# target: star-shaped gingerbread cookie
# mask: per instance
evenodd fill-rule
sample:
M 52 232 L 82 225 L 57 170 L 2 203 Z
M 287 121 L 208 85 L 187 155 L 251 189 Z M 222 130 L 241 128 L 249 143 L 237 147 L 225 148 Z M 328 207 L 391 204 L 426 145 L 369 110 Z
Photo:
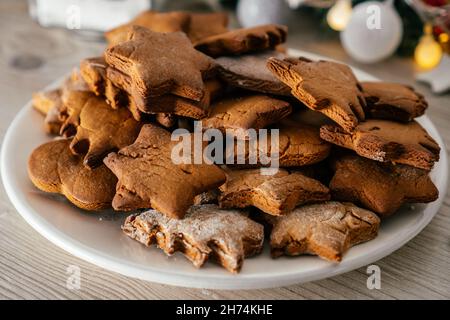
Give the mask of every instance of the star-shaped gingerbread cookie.
M 129 77 L 130 94 L 140 108 L 144 108 L 152 98 L 170 93 L 193 100 L 200 101 L 205 93 L 204 78 L 208 77 L 215 68 L 215 62 L 207 56 L 195 50 L 186 35 L 180 32 L 168 33 L 158 33 L 140 27 L 134 26 L 129 36 L 129 41 L 123 42 L 106 50 L 105 55 L 106 62 L 113 68 L 121 72 Z
M 141 13 L 128 23 L 115 28 L 105 33 L 105 36 L 109 45 L 112 46 L 127 40 L 127 34 L 133 25 L 144 27 L 156 32 L 166 32 L 187 31 L 189 27 L 191 18 L 189 13 L 181 12 L 168 12 L 166 13 L 149 10 Z
M 211 112 L 209 117 L 202 120 L 202 125 L 203 129 L 218 129 L 225 133 L 226 132 L 242 139 L 246 139 L 248 135 L 247 130 L 252 129 L 258 130 L 266 127 L 271 124 L 275 123 L 289 115 L 292 111 L 291 105 L 286 101 L 270 97 L 266 95 L 258 94 L 254 95 L 249 95 L 233 97 L 219 101 L 211 106 Z
M 264 166 L 259 155 L 262 154 L 276 158 L 276 151 L 271 150 L 272 145 L 278 145 L 278 161 L 280 167 L 298 167 L 317 163 L 327 158 L 331 149 L 331 145 L 320 138 L 319 129 L 313 126 L 292 121 L 285 119 L 273 126 L 273 129 L 278 129 L 278 134 L 275 143 L 272 142 L 272 134 L 270 130 L 267 135 L 267 139 L 260 140 L 259 136 L 256 145 L 256 150 L 247 143 L 244 149 L 245 155 L 240 155 L 240 149 L 236 146 L 234 149 L 234 161 L 230 166 L 245 168 L 252 168 Z M 251 158 L 252 152 L 257 154 L 254 163 L 251 163 Z M 243 165 L 236 160 L 243 159 Z M 227 158 L 231 156 L 227 154 Z
M 80 63 L 80 73 L 86 83 L 91 91 L 95 93 L 96 95 L 103 96 L 105 93 L 106 70 L 108 66 L 104 58 L 105 57 L 95 57 L 93 58 L 89 58 L 83 59 Z
M 408 122 L 419 116 L 423 115 L 428 106 L 424 96 L 414 90 L 414 88 L 404 85 L 396 83 L 374 82 L 361 82 L 367 105 L 366 110 L 366 114 L 368 118 L 386 119 L 395 121 Z
M 70 146 L 73 153 L 81 156 L 84 155 L 84 164 L 90 168 L 94 168 L 102 164 L 103 158 L 110 152 L 118 150 L 133 143 L 138 135 L 142 124 L 134 119 L 129 110 L 125 108 L 114 110 L 101 97 L 91 96 L 85 103 L 79 115 L 79 126 Z
M 63 107 L 61 111 L 61 116 L 64 120 L 61 126 L 60 133 L 63 137 L 67 138 L 71 137 L 75 135 L 80 122 L 80 116 L 81 112 L 87 101 L 95 96 L 91 91 L 67 90 L 63 96 Z
M 223 208 L 245 208 L 250 206 L 254 206 L 266 213 L 273 215 L 282 215 L 291 211 L 297 206 L 308 203 L 325 201 L 330 199 L 329 189 L 316 180 L 308 177 L 299 172 L 289 172 L 283 169 L 279 169 L 274 175 L 262 175 L 259 169 L 253 169 L 247 170 L 226 170 L 227 182 L 220 187 L 221 193 L 219 197 L 219 205 Z
M 419 203 L 432 202 L 438 198 L 438 191 L 431 180 L 427 171 L 409 166 L 399 164 L 395 165 L 382 163 L 354 155 L 345 155 L 335 160 L 334 165 L 335 172 L 330 184 L 333 199 L 353 202 L 359 204 L 383 217 L 393 214 L 405 203 Z
M 291 88 L 291 93 L 299 100 L 312 110 L 318 111 L 324 114 L 336 122 L 346 131 L 351 131 L 357 126 L 359 122 L 365 119 L 364 109 L 365 107 L 365 100 L 359 84 L 351 69 L 347 65 L 329 61 L 314 61 L 304 58 L 287 58 L 283 60 L 275 58 L 270 58 L 267 65 L 276 77 Z
M 238 87 L 254 91 L 270 94 L 286 96 L 290 96 L 291 89 L 272 74 L 272 73 L 267 67 L 267 59 L 274 57 L 281 59 L 285 57 L 285 55 L 279 52 L 271 50 L 258 53 L 237 56 L 221 57 L 215 60 L 219 66 L 219 74 L 221 78 L 234 87 Z
M 172 94 L 167 94 L 147 99 L 146 103 L 143 105 L 134 105 L 140 113 L 151 113 L 149 114 L 162 113 L 172 114 L 195 119 L 201 119 L 209 115 L 211 102 L 223 91 L 223 84 L 218 80 L 214 79 L 205 80 L 205 93 L 199 102 Z M 117 70 L 112 68 L 107 68 L 107 78 L 113 82 L 115 86 L 116 86 L 127 92 L 131 92 L 132 88 L 131 85 L 132 81 L 130 77 Z M 129 101 L 133 101 L 133 97 L 129 97 Z
M 113 201 L 113 207 L 117 210 L 129 211 L 144 208 L 153 208 L 170 217 L 182 219 L 188 208 L 193 204 L 195 196 L 201 193 L 218 187 L 225 182 L 225 173 L 215 165 L 202 162 L 201 164 L 182 164 L 181 160 L 172 157 L 189 157 L 193 154 L 180 155 L 172 149 L 177 146 L 179 142 L 171 140 L 171 134 L 166 130 L 151 124 L 147 124 L 142 127 L 140 134 L 133 145 L 123 148 L 116 153 L 111 153 L 104 159 L 104 163 L 108 166 L 119 179 L 116 196 Z M 191 163 L 194 163 L 193 157 L 190 157 Z M 195 151 L 191 149 L 192 154 Z
M 28 173 L 31 180 L 36 187 L 45 192 L 62 194 L 71 202 L 79 208 L 91 211 L 106 209 L 111 207 L 111 203 L 115 193 L 115 188 L 117 180 L 113 173 L 103 165 L 93 170 L 86 168 L 83 164 L 82 158 L 72 154 L 69 148 L 70 140 L 64 139 L 49 142 L 42 145 L 35 149 L 30 156 L 28 163 Z
M 295 209 L 286 215 L 278 217 L 269 217 L 268 222 L 273 225 L 270 238 L 271 253 L 273 257 L 278 257 L 283 255 L 294 256 L 305 254 L 317 255 L 324 259 L 335 262 L 340 262 L 343 256 L 349 248 L 360 243 L 374 239 L 377 235 L 380 223 L 380 219 L 372 212 L 358 207 L 350 203 L 330 202 L 324 203 L 302 206 Z
M 80 71 L 78 69 L 74 69 L 70 75 L 70 76 L 65 79 L 61 88 L 61 97 L 62 105 L 59 111 L 58 117 L 62 123 L 60 130 L 60 135 L 66 138 L 72 137 L 76 132 L 76 128 L 79 123 L 79 115 L 81 108 L 84 104 L 83 101 L 93 94 L 92 93 L 81 75 Z
M 245 258 L 258 254 L 262 251 L 264 236 L 263 226 L 248 218 L 246 214 L 240 211 L 232 210 L 222 210 L 215 205 L 192 206 L 181 220 L 171 218 L 155 210 L 132 215 L 127 218 L 122 228 L 128 236 L 147 246 L 155 244 L 164 251 L 167 255 L 171 255 L 178 251 L 182 252 L 198 269 L 210 258 L 218 263 L 231 272 L 236 273 L 240 271 Z
M 278 45 L 286 41 L 287 33 L 287 27 L 282 25 L 268 24 L 270 25 L 263 25 L 250 28 L 244 28 L 230 31 L 213 36 L 208 37 L 196 42 L 194 47 L 198 50 L 212 57 L 217 57 L 227 55 L 236 55 L 269 49 L 273 49 Z
M 53 90 L 38 92 L 33 94 L 32 103 L 33 107 L 45 116 L 44 123 L 44 128 L 45 132 L 51 134 L 55 135 L 59 134 L 61 128 L 62 122 L 60 116 L 63 106 L 61 97 L 62 93 L 61 89 L 55 89 Z
M 110 69 L 104 58 L 104 57 L 85 58 L 80 64 L 80 73 L 90 90 L 98 96 L 104 97 L 107 103 L 114 109 L 122 108 L 123 107 L 129 109 L 136 121 L 142 121 L 142 114 L 140 110 L 138 110 L 136 105 L 133 100 L 126 91 L 118 87 L 111 79 L 107 74 L 107 70 Z
M 378 120 L 372 119 L 359 124 L 351 134 L 347 132 L 337 125 L 325 125 L 321 127 L 320 132 L 321 138 L 332 143 L 345 148 L 351 149 L 361 156 L 378 161 L 398 163 L 409 165 L 427 170 L 431 170 L 435 162 L 439 160 L 440 147 L 419 123 L 413 121 L 406 123 L 401 123 L 384 120 Z

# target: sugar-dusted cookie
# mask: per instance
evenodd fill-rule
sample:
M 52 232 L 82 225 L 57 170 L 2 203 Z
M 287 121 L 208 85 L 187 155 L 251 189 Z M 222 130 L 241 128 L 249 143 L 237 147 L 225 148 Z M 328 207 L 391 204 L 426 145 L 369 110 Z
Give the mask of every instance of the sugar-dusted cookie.
M 282 255 L 295 256 L 303 254 L 310 254 L 317 255 L 324 259 L 339 263 L 346 251 L 351 247 L 360 243 L 374 239 L 377 235 L 380 223 L 380 219 L 372 212 L 358 207 L 350 203 L 330 202 L 324 203 L 316 204 L 298 207 L 291 212 L 283 216 L 269 218 L 269 223 L 273 225 L 270 238 L 271 253 L 273 257 L 278 257 Z
M 361 84 L 367 104 L 366 113 L 368 118 L 386 119 L 406 122 L 410 121 L 419 116 L 423 115 L 428 106 L 424 96 L 417 92 L 411 87 L 397 83 L 375 82 L 361 82 Z
M 153 208 L 171 217 L 182 218 L 188 209 L 193 203 L 195 196 L 201 193 L 218 187 L 225 182 L 225 174 L 219 167 L 205 163 L 197 164 L 176 164 L 176 159 L 172 159 L 172 149 L 180 142 L 171 140 L 171 134 L 167 131 L 154 125 L 148 124 L 143 126 L 137 139 L 133 144 L 107 156 L 104 161 L 119 179 L 116 196 L 113 201 L 113 207 L 117 210 L 128 211 L 143 208 Z
M 217 262 L 230 272 L 236 273 L 240 271 L 245 258 L 258 254 L 263 250 L 264 232 L 262 225 L 248 218 L 245 213 L 235 210 L 221 210 L 215 205 L 201 205 L 191 207 L 182 220 L 171 218 L 155 210 L 150 210 L 142 213 L 129 216 L 124 223 L 122 229 L 128 236 L 147 246 L 155 244 L 164 251 L 167 255 L 171 255 L 178 251 L 182 252 L 197 268 L 201 267 L 209 258 Z
M 189 13 L 181 12 L 158 12 L 149 10 L 141 13 L 128 23 L 115 28 L 105 33 L 105 36 L 109 45 L 111 46 L 127 40 L 127 34 L 133 25 L 144 27 L 156 32 L 166 32 L 187 31 L 189 27 L 191 18 Z
M 382 163 L 354 155 L 345 155 L 335 160 L 334 165 L 335 173 L 330 183 L 330 187 L 333 199 L 353 202 L 373 211 L 383 217 L 393 214 L 396 211 L 405 203 L 432 202 L 438 198 L 438 191 L 429 176 L 427 171 L 409 166 L 399 164 L 395 165 Z
M 79 115 L 79 123 L 76 134 L 71 143 L 70 148 L 74 154 L 84 155 L 84 164 L 90 168 L 94 168 L 102 164 L 102 160 L 109 152 L 118 150 L 133 143 L 138 135 L 142 124 L 134 119 L 129 110 L 125 108 L 114 110 L 101 97 L 91 96 L 85 103 Z
M 172 94 L 167 94 L 147 99 L 144 105 L 133 104 L 139 113 L 149 113 L 153 114 L 158 113 L 172 114 L 195 119 L 200 119 L 206 117 L 209 113 L 211 101 L 221 94 L 224 85 L 218 80 L 214 79 L 205 80 L 205 93 L 199 102 Z M 117 70 L 112 68 L 108 68 L 107 73 L 107 77 L 113 82 L 115 86 L 120 88 L 130 93 L 132 90 L 130 77 Z M 128 96 L 128 101 L 133 102 L 133 97 Z M 129 106 L 131 110 L 131 103 Z
M 28 163 L 28 173 L 31 180 L 36 187 L 41 190 L 46 192 L 63 194 L 68 200 L 78 207 L 87 210 L 92 211 L 106 209 L 111 207 L 111 203 L 114 196 L 117 179 L 111 171 L 103 165 L 93 170 L 86 168 L 83 164 L 82 158 L 72 154 L 69 148 L 70 140 L 64 139 L 52 141 L 44 144 L 35 149 L 30 156 Z
M 228 14 L 224 12 L 214 12 L 212 13 L 191 13 L 190 16 L 191 17 L 187 34 L 189 38 L 194 44 L 203 39 L 212 36 L 224 33 L 228 31 Z
M 358 125 L 352 133 L 348 133 L 336 125 L 326 125 L 321 127 L 320 132 L 321 138 L 334 144 L 353 150 L 361 156 L 375 160 L 385 162 L 391 162 L 405 164 L 424 169 L 429 170 L 433 167 L 434 163 L 439 160 L 440 147 L 417 122 L 413 121 L 406 123 L 401 123 L 384 120 L 368 120 Z
M 352 131 L 360 121 L 365 119 L 364 109 L 365 105 L 365 100 L 359 84 L 351 69 L 347 65 L 329 61 L 314 61 L 304 58 L 287 58 L 283 60 L 275 58 L 270 58 L 267 65 L 273 74 L 292 89 L 292 94 L 309 108 L 321 112 L 336 122 L 347 131 Z
M 329 189 L 323 185 L 318 181 L 308 177 L 299 172 L 289 172 L 281 168 L 275 175 L 262 175 L 260 169 L 242 170 L 226 170 L 227 182 L 220 187 L 221 193 L 219 197 L 219 205 L 223 208 L 245 208 L 250 206 L 254 206 L 266 213 L 273 215 L 282 215 L 288 213 L 297 206 L 307 203 L 326 201 L 330 199 Z
M 250 28 L 244 28 L 230 31 L 205 38 L 195 43 L 195 48 L 200 51 L 210 56 L 215 57 L 226 55 L 234 55 L 263 50 L 268 49 L 274 49 L 277 45 L 286 41 L 287 33 L 287 26 L 270 24 L 268 25 L 263 25 Z
M 45 132 L 53 135 L 59 134 L 62 123 L 62 120 L 60 116 L 63 106 L 61 97 L 62 93 L 61 89 L 55 89 L 53 90 L 45 91 L 34 93 L 32 99 L 32 103 L 33 107 L 45 116 L 44 124 L 44 128 Z
M 292 107 L 288 102 L 267 96 L 267 95 L 258 94 L 256 95 L 249 95 L 233 97 L 219 101 L 211 106 L 211 112 L 209 117 L 202 120 L 203 129 L 208 129 L 213 128 L 218 129 L 224 132 L 226 131 L 231 134 L 243 139 L 247 139 L 247 129 L 260 129 L 277 122 L 289 115 L 292 111 Z
M 129 93 L 135 101 L 139 108 L 143 108 L 150 103 L 152 98 L 170 93 L 190 99 L 200 101 L 205 94 L 204 78 L 209 76 L 215 67 L 214 60 L 195 50 L 186 35 L 180 32 L 168 33 L 160 33 L 147 30 L 141 27 L 134 26 L 129 36 L 131 40 L 121 43 L 106 50 L 105 55 L 106 62 L 113 68 L 121 72 L 129 77 Z
M 330 143 L 323 140 L 320 137 L 318 128 L 298 122 L 296 123 L 286 120 L 284 120 L 274 125 L 274 129 L 278 129 L 278 138 L 279 154 L 278 161 L 280 167 L 298 167 L 317 163 L 328 157 L 331 147 Z M 260 153 L 269 155 L 268 151 L 272 144 L 272 133 L 269 131 L 267 139 L 260 142 L 258 136 L 257 149 L 258 154 L 255 165 L 250 163 L 251 150 L 247 143 L 244 150 L 245 154 L 241 155 L 238 147 L 234 147 L 234 154 L 237 159 L 238 156 L 244 159 L 245 164 L 240 164 L 236 162 L 230 166 L 244 167 L 249 168 L 262 166 L 259 156 Z M 277 145 L 275 141 L 274 145 Z
M 273 75 L 271 71 L 267 67 L 267 59 L 274 57 L 281 59 L 285 57 L 285 55 L 276 51 L 265 51 L 260 53 L 249 54 L 238 56 L 222 57 L 215 59 L 219 66 L 219 74 L 221 78 L 234 87 L 239 87 L 250 90 L 264 93 L 287 96 L 291 95 L 291 88 L 285 84 Z

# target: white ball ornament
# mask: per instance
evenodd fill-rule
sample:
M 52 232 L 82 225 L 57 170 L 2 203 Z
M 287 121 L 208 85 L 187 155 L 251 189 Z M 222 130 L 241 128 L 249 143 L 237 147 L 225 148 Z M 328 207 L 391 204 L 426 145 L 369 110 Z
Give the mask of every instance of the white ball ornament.
M 401 19 L 390 1 L 380 2 L 370 1 L 361 3 L 354 7 L 349 23 L 340 35 L 342 44 L 347 53 L 354 59 L 359 62 L 366 63 L 372 63 L 380 61 L 392 55 L 398 47 L 401 41 L 403 33 L 403 27 Z
M 251 27 L 264 24 L 286 24 L 289 13 L 289 8 L 287 2 L 284 0 L 239 0 L 237 7 L 237 18 L 242 27 Z

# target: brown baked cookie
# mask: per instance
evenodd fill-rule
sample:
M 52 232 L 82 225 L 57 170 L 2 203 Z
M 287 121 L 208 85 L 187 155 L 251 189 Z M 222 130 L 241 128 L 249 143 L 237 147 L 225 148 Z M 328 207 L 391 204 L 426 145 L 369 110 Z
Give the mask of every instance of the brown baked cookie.
M 103 158 L 109 153 L 120 149 L 133 143 L 138 135 L 142 124 L 134 119 L 128 109 L 122 108 L 114 110 L 100 97 L 92 96 L 85 102 L 79 116 L 79 123 L 76 134 L 71 143 L 70 148 L 74 154 L 80 155 L 84 155 L 84 159 L 83 163 L 90 168 L 94 168 L 102 164 Z
M 174 114 L 166 113 L 159 113 L 155 115 L 155 121 L 162 126 L 166 128 L 171 128 L 175 127 L 177 123 L 177 119 L 175 115 Z
M 44 115 L 48 114 L 50 110 L 54 107 L 57 101 L 60 100 L 61 93 L 61 89 L 54 89 L 52 90 L 36 92 L 32 94 L 32 104 L 33 108 L 43 115 Z
M 282 255 L 293 256 L 304 254 L 308 254 L 317 255 L 324 259 L 335 262 L 340 262 L 343 256 L 349 248 L 360 243 L 374 239 L 377 235 L 380 223 L 380 219 L 373 212 L 359 208 L 351 203 L 329 202 L 316 204 L 298 207 L 288 214 L 276 218 L 272 217 L 268 220 L 273 226 L 270 237 L 271 253 L 273 257 L 278 257 Z
M 318 181 L 308 177 L 298 172 L 289 172 L 283 169 L 279 169 L 274 175 L 262 175 L 259 169 L 252 169 L 248 170 L 226 170 L 227 182 L 220 187 L 221 193 L 219 197 L 219 204 L 221 208 L 245 208 L 253 205 L 262 211 L 271 215 L 282 215 L 291 211 L 297 206 L 308 203 L 326 201 L 330 199 L 329 189 L 323 185 Z
M 276 78 L 267 67 L 267 59 L 274 57 L 281 59 L 285 57 L 285 55 L 276 51 L 267 51 L 259 53 L 250 54 L 234 57 L 221 57 L 215 60 L 219 66 L 219 76 L 230 85 L 254 91 L 271 94 L 287 96 L 291 96 L 291 88 Z
M 105 78 L 105 91 L 104 93 L 106 102 L 114 109 L 117 109 L 121 107 L 126 107 L 130 110 L 137 121 L 140 121 L 141 117 L 140 113 L 137 111 L 137 107 L 133 107 L 136 105 L 132 101 L 131 97 L 129 96 L 127 92 L 117 87 L 109 78 Z
M 80 70 L 75 69 L 71 72 L 70 76 L 65 79 L 61 88 L 61 95 L 62 105 L 58 117 L 62 123 L 59 134 L 66 138 L 73 136 L 76 132 L 76 128 L 79 123 L 79 113 L 84 103 L 83 101 L 92 95 L 89 87 L 81 75 Z
M 303 166 L 317 163 L 327 158 L 330 152 L 331 145 L 320 139 L 319 129 L 309 125 L 287 121 L 283 121 L 278 125 L 280 141 L 280 156 L 279 160 L 280 166 L 287 167 Z
M 81 61 L 80 66 L 80 73 L 86 83 L 91 91 L 98 95 L 105 95 L 105 87 L 106 71 L 107 65 L 105 61 L 104 57 L 95 57 L 93 58 L 87 58 Z
M 335 160 L 334 165 L 335 173 L 330 183 L 330 187 L 333 199 L 353 202 L 359 204 L 383 217 L 393 214 L 405 203 L 423 203 L 435 201 L 438 197 L 438 191 L 429 176 L 427 171 L 409 166 L 398 164 L 399 165 L 386 164 L 360 157 L 356 155 L 346 155 Z
M 268 49 L 274 49 L 277 45 L 286 41 L 287 33 L 287 27 L 282 25 L 268 24 L 270 25 L 263 25 L 250 28 L 244 28 L 230 31 L 205 38 L 195 43 L 195 48 L 200 51 L 210 56 L 215 57 L 226 55 L 236 55 L 249 52 L 260 51 Z
M 141 13 L 128 23 L 115 28 L 105 33 L 106 40 L 110 46 L 112 46 L 127 40 L 127 34 L 133 25 L 144 27 L 156 32 L 166 32 L 187 31 L 190 25 L 190 21 L 191 19 L 190 14 L 183 12 L 171 12 L 163 13 L 149 10 Z
M 294 123 L 291 121 L 284 120 L 280 123 L 275 125 L 275 129 L 279 128 L 278 135 L 279 156 L 278 161 L 280 167 L 300 167 L 317 163 L 327 158 L 330 152 L 331 145 L 320 138 L 319 129 L 309 125 L 298 123 Z M 258 137 L 257 147 L 256 151 L 250 148 L 249 144 L 245 144 L 245 155 L 240 155 L 237 145 L 234 150 L 235 157 L 240 157 L 246 162 L 242 165 L 236 161 L 229 166 L 245 167 L 247 168 L 264 166 L 257 155 L 255 164 L 250 162 L 250 157 L 253 151 L 253 153 L 270 155 L 269 153 L 272 143 L 272 133 L 269 131 L 266 141 L 259 141 Z
M 351 131 L 357 126 L 359 122 L 365 119 L 364 109 L 365 107 L 365 100 L 359 84 L 351 69 L 347 65 L 329 61 L 312 61 L 303 57 L 298 59 L 288 58 L 282 60 L 275 58 L 270 58 L 267 65 L 274 75 L 292 89 L 291 93 L 308 107 L 324 114 L 336 122 L 347 131 Z
M 83 164 L 82 158 L 72 154 L 69 148 L 70 140 L 64 139 L 52 141 L 44 144 L 35 149 L 30 156 L 28 163 L 28 173 L 31 180 L 36 187 L 45 192 L 62 194 L 71 202 L 79 208 L 91 211 L 106 209 L 111 207 L 111 202 L 114 196 L 117 180 L 110 170 L 103 165 L 93 170 L 86 168 Z
M 61 118 L 64 120 L 61 126 L 60 133 L 65 138 L 71 137 L 75 135 L 80 122 L 80 114 L 85 105 L 87 101 L 95 96 L 92 92 L 88 91 L 71 90 L 67 90 L 63 96 L 63 106 L 61 112 Z
M 141 111 L 138 108 L 132 97 L 124 90 L 115 85 L 115 84 L 107 75 L 104 81 L 105 87 L 104 94 L 106 102 L 114 109 L 124 108 L 128 108 L 131 113 L 136 121 L 141 121 L 143 116 Z M 107 70 L 111 69 L 108 66 Z
M 431 170 L 435 162 L 439 160 L 440 147 L 417 122 L 401 123 L 384 120 L 369 120 L 359 124 L 351 134 L 336 125 L 326 125 L 321 127 L 320 134 L 321 138 L 334 144 L 353 150 L 361 156 L 378 161 L 385 162 L 401 163 L 428 170 Z
M 59 134 L 62 123 L 62 121 L 60 118 L 61 111 L 63 107 L 61 96 L 62 92 L 61 89 L 54 89 L 54 90 L 38 92 L 33 94 L 32 101 L 33 107 L 45 116 L 44 124 L 44 128 L 45 132 L 53 135 Z
M 213 13 L 191 13 L 190 16 L 191 17 L 189 27 L 187 33 L 188 37 L 192 42 L 194 44 L 203 39 L 212 36 L 224 33 L 228 31 L 228 14 L 224 12 L 215 12 Z
M 194 205 L 213 204 L 217 204 L 218 202 L 218 198 L 220 194 L 220 190 L 218 189 L 212 189 L 197 195 L 194 199 Z
M 279 121 L 287 116 L 292 112 L 292 108 L 288 102 L 270 97 L 265 95 L 245 95 L 221 100 L 211 106 L 211 112 L 209 117 L 202 120 L 202 125 L 203 129 L 218 129 L 231 135 L 244 139 L 248 138 L 248 134 L 245 130 L 252 129 L 258 130 Z
M 107 72 L 108 66 L 104 58 L 105 57 L 96 57 L 82 60 L 80 64 L 80 71 L 81 75 L 91 91 L 95 93 L 98 96 L 104 96 L 107 102 L 113 109 L 117 109 L 120 107 L 129 107 L 130 101 L 127 92 L 117 87 L 107 76 Z M 135 120 L 140 120 L 140 113 Z
M 155 244 L 164 251 L 167 255 L 171 255 L 178 251 L 182 252 L 198 269 L 210 258 L 218 263 L 231 272 L 236 273 L 240 271 L 245 258 L 258 254 L 262 251 L 264 238 L 263 226 L 248 218 L 246 214 L 236 210 L 221 210 L 215 205 L 202 205 L 200 206 L 192 206 L 185 215 L 184 219 L 180 220 L 171 218 L 155 210 L 150 210 L 142 213 L 129 216 L 122 227 L 123 231 L 130 237 L 147 246 Z
M 210 58 L 194 49 L 191 43 L 185 34 L 180 32 L 168 33 L 159 33 L 134 26 L 129 36 L 131 40 L 119 44 L 106 50 L 105 55 L 106 62 L 113 68 L 128 76 L 130 83 L 126 86 L 130 87 L 129 93 L 139 108 L 143 108 L 151 103 L 151 99 L 169 93 L 193 100 L 200 101 L 205 94 L 205 85 L 203 79 L 209 76 L 215 67 L 215 62 Z
M 65 79 L 61 88 L 62 92 L 62 96 L 63 104 L 65 103 L 66 96 L 72 92 L 75 91 L 90 91 L 90 88 L 81 75 L 81 74 L 80 70 L 75 68 L 76 69 L 73 69 L 70 75 Z
M 405 122 L 410 121 L 419 116 L 423 115 L 428 106 L 428 104 L 422 95 L 414 90 L 414 88 L 404 85 L 396 83 L 376 82 L 361 82 L 361 84 L 367 104 L 366 113 L 368 117 L 372 118 L 393 120 Z
M 173 218 L 182 218 L 188 209 L 193 203 L 195 196 L 203 192 L 219 187 L 226 179 L 223 171 L 217 166 L 204 163 L 200 164 L 176 164 L 172 158 L 172 149 L 181 142 L 171 140 L 171 133 L 155 125 L 147 124 L 142 127 L 140 134 L 133 144 L 122 149 L 117 153 L 111 153 L 104 159 L 104 163 L 111 169 L 118 178 L 117 192 L 113 202 L 113 207 L 117 210 L 129 211 L 144 208 L 153 208 Z
M 322 126 L 328 124 L 335 124 L 335 122 L 323 114 L 310 109 L 305 107 L 306 108 L 298 108 L 294 109 L 295 111 L 291 114 L 289 118 L 290 122 L 297 122 L 301 124 L 305 124 L 319 129 Z
M 205 93 L 200 101 L 196 101 L 171 94 L 167 94 L 160 96 L 147 99 L 147 101 L 145 105 L 130 104 L 130 106 L 134 105 L 137 112 L 144 113 L 149 113 L 153 114 L 158 113 L 172 114 L 195 119 L 200 119 L 206 117 L 209 113 L 210 105 L 212 100 L 219 96 L 223 89 L 223 86 L 220 81 L 214 79 L 205 80 Z M 108 68 L 107 73 L 108 78 L 118 87 L 128 92 L 132 92 L 131 78 L 119 71 L 112 68 Z M 128 101 L 132 102 L 134 101 L 132 97 L 128 95 Z

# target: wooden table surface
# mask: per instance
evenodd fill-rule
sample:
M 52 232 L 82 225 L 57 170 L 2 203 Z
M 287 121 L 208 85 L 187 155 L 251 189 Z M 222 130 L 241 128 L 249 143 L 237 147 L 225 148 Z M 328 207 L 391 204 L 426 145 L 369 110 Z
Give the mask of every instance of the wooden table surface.
M 19 215 L 8 199 L 2 186 L 0 186 L 0 298 L 17 299 L 170 299 L 337 299 L 345 298 L 358 299 L 404 299 L 425 298 L 450 299 L 450 199 L 448 191 L 439 213 L 419 235 L 399 250 L 376 263 L 381 269 L 381 290 L 369 290 L 366 286 L 367 275 L 365 267 L 336 277 L 300 285 L 266 290 L 232 291 L 206 290 L 179 288 L 141 281 L 110 272 L 78 259 L 52 244 L 31 228 Z M 29 19 L 25 1 L 1 0 L 0 8 L 0 143 L 10 123 L 18 111 L 30 98 L 32 92 L 40 89 L 66 73 L 84 57 L 99 55 L 105 44 L 86 41 L 63 30 L 43 29 Z M 428 114 L 439 130 L 445 141 L 447 153 L 450 145 L 450 95 L 433 95 L 427 86 L 417 84 L 414 80 L 414 66 L 410 59 L 394 57 L 377 65 L 359 65 L 350 60 L 340 46 L 338 40 L 322 34 L 316 29 L 300 32 L 310 23 L 305 17 L 295 17 L 297 26 L 291 29 L 288 46 L 332 57 L 352 64 L 385 80 L 412 84 L 424 93 L 430 104 Z M 66 269 L 70 264 L 81 267 L 81 290 L 70 290 L 66 288 Z

